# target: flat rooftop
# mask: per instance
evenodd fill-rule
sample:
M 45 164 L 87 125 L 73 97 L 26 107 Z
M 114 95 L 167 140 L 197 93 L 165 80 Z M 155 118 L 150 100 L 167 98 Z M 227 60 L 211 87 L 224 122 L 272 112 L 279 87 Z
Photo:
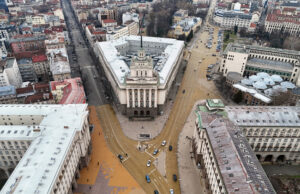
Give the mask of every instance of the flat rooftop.
M 247 65 L 261 66 L 266 67 L 270 69 L 280 69 L 285 71 L 292 72 L 293 70 L 294 65 L 290 63 L 277 61 L 272 60 L 260 59 L 256 58 L 252 58 L 247 61 Z
M 50 193 L 53 185 L 57 179 L 64 160 L 72 146 L 73 140 L 77 132 L 81 130 L 85 120 L 88 115 L 87 104 L 70 104 L 68 105 L 0 105 L 0 117 L 5 116 L 15 116 L 24 117 L 31 116 L 40 118 L 40 122 L 34 126 L 29 124 L 25 126 L 15 124 L 7 126 L 0 124 L 0 140 L 30 140 L 31 144 L 2 189 L 0 193 Z
M 116 79 L 120 84 L 124 84 L 126 79 L 126 75 L 130 72 L 130 67 L 124 60 L 131 60 L 126 56 L 133 54 L 137 54 L 137 52 L 140 48 L 140 36 L 126 36 L 116 40 L 101 42 L 96 43 L 98 48 L 109 65 L 113 74 L 117 79 Z M 154 55 L 161 60 L 160 67 L 156 68 L 160 78 L 159 83 L 163 84 L 167 82 L 168 78 L 172 71 L 172 69 L 175 65 L 181 53 L 184 46 L 184 42 L 175 39 L 165 38 L 149 37 L 145 36 L 147 37 L 143 37 L 143 49 L 145 49 L 147 55 Z
M 239 126 L 272 126 L 277 127 L 275 126 L 282 127 L 300 127 L 300 107 L 294 106 L 238 106 L 226 106 L 225 109 L 227 113 L 229 119 Z

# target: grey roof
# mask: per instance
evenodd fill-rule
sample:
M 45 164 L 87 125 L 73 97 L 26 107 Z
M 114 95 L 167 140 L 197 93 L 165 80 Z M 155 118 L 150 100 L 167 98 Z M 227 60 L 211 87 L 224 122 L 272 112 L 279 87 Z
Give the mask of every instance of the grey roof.
M 272 60 L 260 59 L 256 58 L 252 58 L 247 61 L 247 65 L 255 64 L 267 66 L 270 66 L 270 68 L 274 67 L 275 68 L 277 67 L 282 68 L 286 70 L 288 70 L 292 71 L 293 69 L 293 64 L 284 62 L 276 61 Z
M 263 72 L 259 72 L 258 74 L 257 72 L 257 76 L 260 78 L 266 78 L 271 76 L 267 73 Z
M 284 82 L 282 82 L 281 85 L 282 86 L 289 89 L 292 89 L 296 87 L 293 83 L 286 81 Z
M 257 75 L 253 75 L 249 77 L 249 81 L 250 80 L 253 82 L 261 80 L 260 79 Z
M 263 80 L 266 85 L 271 85 L 271 86 L 275 85 L 275 82 L 273 81 L 274 80 L 269 77 L 265 78 Z
M 14 86 L 10 85 L 11 86 L 6 86 L 0 87 L 0 96 L 15 95 L 16 95 L 16 90 Z
M 291 127 L 300 127 L 300 118 L 299 120 L 300 107 L 284 106 L 230 106 L 226 106 L 225 109 L 230 120 L 234 122 L 239 126 L 264 126 Z
M 209 140 L 222 178 L 221 180 L 225 185 L 227 193 L 236 193 L 235 189 L 238 188 L 240 193 L 253 193 L 271 194 L 276 193 L 273 188 L 268 178 L 247 141 L 240 128 L 228 119 L 217 114 L 204 112 L 200 112 L 200 118 L 204 128 L 205 128 Z
M 245 19 L 250 20 L 252 19 L 252 14 L 248 14 L 243 12 L 230 10 L 229 11 L 225 10 L 224 10 L 219 9 L 215 11 L 215 15 L 221 17 L 225 17 L 232 18 L 237 17 L 241 19 Z
M 245 85 L 251 85 L 252 87 L 253 81 L 253 80 L 248 79 L 244 79 L 240 81 L 242 82 L 241 83 Z

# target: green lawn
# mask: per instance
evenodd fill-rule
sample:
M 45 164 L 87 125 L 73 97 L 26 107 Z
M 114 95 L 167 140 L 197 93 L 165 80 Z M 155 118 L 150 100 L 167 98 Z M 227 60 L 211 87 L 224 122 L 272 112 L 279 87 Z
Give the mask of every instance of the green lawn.
M 236 38 L 237 37 L 236 34 L 235 35 L 233 31 L 224 31 L 223 42 L 223 49 L 224 51 L 228 43 L 234 42 L 234 41 Z M 226 38 L 227 34 L 229 34 L 229 38 L 226 42 L 225 40 L 225 36 Z

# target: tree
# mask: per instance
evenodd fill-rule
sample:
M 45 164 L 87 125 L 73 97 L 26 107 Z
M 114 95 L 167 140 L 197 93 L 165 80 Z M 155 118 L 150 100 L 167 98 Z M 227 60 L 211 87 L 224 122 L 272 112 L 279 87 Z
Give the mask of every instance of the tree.
M 241 102 L 242 102 L 243 99 L 243 95 L 241 91 L 238 91 L 235 95 L 234 93 L 233 100 L 234 102 L 238 104 Z
M 245 37 L 249 34 L 247 34 L 247 29 L 245 28 L 241 28 L 239 33 L 241 37 Z
M 237 34 L 238 30 L 238 26 L 236 24 L 234 27 L 234 34 Z
M 224 42 L 227 42 L 229 40 L 230 36 L 228 32 L 226 32 L 225 35 Z

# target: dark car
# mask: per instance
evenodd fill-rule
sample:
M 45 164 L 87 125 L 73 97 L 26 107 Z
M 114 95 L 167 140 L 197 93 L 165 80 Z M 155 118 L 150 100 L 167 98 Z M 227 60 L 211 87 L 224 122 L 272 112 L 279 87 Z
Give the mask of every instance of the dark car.
M 149 183 L 151 182 L 149 175 L 147 175 L 145 176 L 147 183 Z
M 169 151 L 172 151 L 172 145 L 169 145 Z
M 181 92 L 184 94 L 185 93 L 185 89 Z
M 121 160 L 123 160 L 123 156 L 120 154 L 119 153 L 118 158 Z
M 176 183 L 177 179 L 177 175 L 175 174 L 173 174 L 173 179 Z
M 154 194 L 158 194 L 160 193 L 156 190 L 154 190 Z

